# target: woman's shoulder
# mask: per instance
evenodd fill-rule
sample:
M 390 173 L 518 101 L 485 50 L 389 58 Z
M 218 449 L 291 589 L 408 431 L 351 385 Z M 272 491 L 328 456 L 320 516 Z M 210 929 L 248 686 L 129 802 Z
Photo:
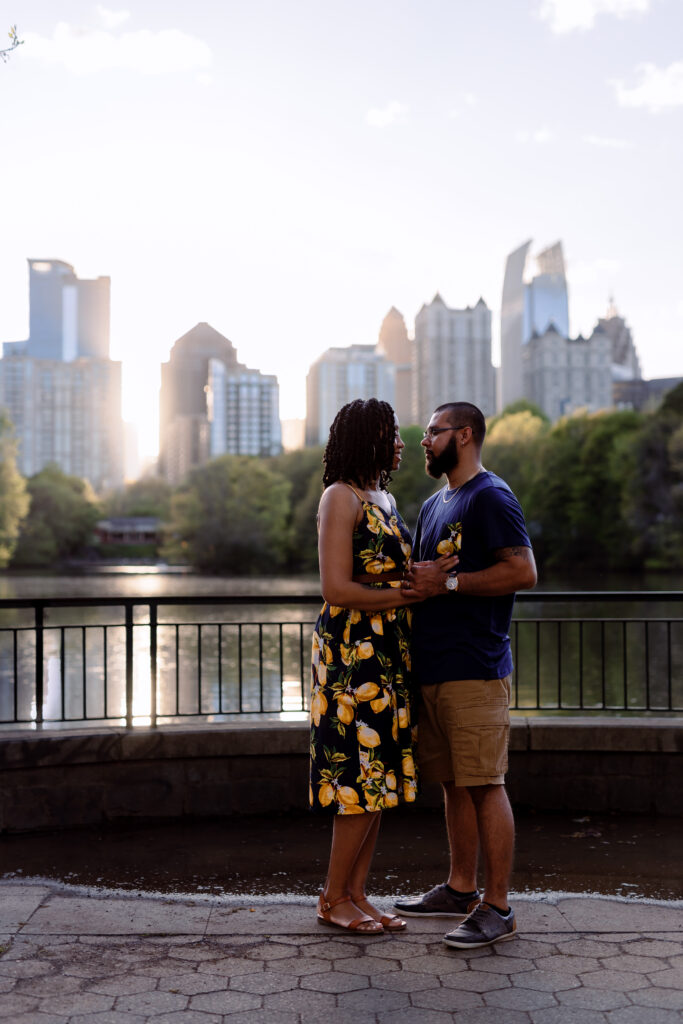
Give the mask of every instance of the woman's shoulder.
M 320 500 L 319 509 L 331 508 L 349 508 L 357 509 L 361 499 L 352 486 L 352 485 L 340 480 L 331 484 L 324 490 Z

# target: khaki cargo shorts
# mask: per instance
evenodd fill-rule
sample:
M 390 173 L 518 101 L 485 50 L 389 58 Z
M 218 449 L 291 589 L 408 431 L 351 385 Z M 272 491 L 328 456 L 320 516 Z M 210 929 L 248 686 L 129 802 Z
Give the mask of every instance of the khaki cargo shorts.
M 460 787 L 504 783 L 504 776 L 508 766 L 509 714 L 511 675 L 502 679 L 445 681 L 441 683 L 422 686 L 418 735 L 418 760 L 422 779 L 429 782 L 453 782 Z

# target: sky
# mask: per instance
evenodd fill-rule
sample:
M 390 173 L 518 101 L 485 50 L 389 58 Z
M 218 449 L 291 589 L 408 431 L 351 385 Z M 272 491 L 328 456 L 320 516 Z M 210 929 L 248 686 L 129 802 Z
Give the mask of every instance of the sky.
M 382 319 L 392 305 L 400 309 L 411 331 L 416 312 L 439 291 L 449 306 L 463 308 L 483 297 L 494 313 L 494 362 L 496 358 L 505 256 L 531 237 L 535 252 L 561 238 L 567 263 L 571 334 L 589 333 L 611 297 L 633 331 L 645 378 L 683 375 L 683 201 L 683 3 L 679 0 L 278 0 L 140 0 L 108 6 L 83 0 L 0 0 L 0 32 L 15 24 L 23 43 L 0 68 L 0 192 L 0 342 L 28 336 L 28 258 L 65 259 L 81 277 L 111 276 L 112 358 L 123 360 L 123 418 L 136 424 L 143 454 L 157 450 L 159 369 L 176 339 L 204 320 L 231 340 L 242 363 L 279 377 L 283 419 L 305 415 L 305 375 L 312 361 L 329 347 L 375 342 Z

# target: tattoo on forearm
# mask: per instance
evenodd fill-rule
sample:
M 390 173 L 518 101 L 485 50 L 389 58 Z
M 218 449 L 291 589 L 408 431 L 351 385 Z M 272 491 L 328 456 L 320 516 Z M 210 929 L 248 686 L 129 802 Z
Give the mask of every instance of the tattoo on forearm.
M 529 559 L 532 550 L 526 546 L 519 546 L 497 549 L 495 552 L 495 556 L 498 561 L 506 560 L 512 557 L 521 557 L 525 559 Z

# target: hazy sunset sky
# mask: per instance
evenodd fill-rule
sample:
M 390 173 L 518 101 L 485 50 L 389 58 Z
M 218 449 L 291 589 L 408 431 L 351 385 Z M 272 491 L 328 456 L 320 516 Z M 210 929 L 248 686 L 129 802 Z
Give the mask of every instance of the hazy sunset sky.
M 307 367 L 327 346 L 375 342 L 382 318 L 393 304 L 409 323 L 438 290 L 450 306 L 474 304 L 481 294 L 493 311 L 496 341 L 505 256 L 530 237 L 535 250 L 562 238 L 568 265 L 571 333 L 589 332 L 611 296 L 631 326 L 646 377 L 683 375 L 683 3 L 679 0 L 229 0 L 143 0 L 111 7 L 78 0 L 24 0 L 0 4 L 2 35 L 15 22 L 24 44 L 0 69 L 2 215 L 0 221 L 0 342 L 25 338 L 28 331 L 28 257 L 69 261 L 81 277 L 109 275 L 112 281 L 112 357 L 124 362 L 124 417 L 138 424 L 142 452 L 156 450 L 159 367 L 176 339 L 203 320 L 231 339 L 242 362 L 280 377 L 282 417 L 304 416 Z

